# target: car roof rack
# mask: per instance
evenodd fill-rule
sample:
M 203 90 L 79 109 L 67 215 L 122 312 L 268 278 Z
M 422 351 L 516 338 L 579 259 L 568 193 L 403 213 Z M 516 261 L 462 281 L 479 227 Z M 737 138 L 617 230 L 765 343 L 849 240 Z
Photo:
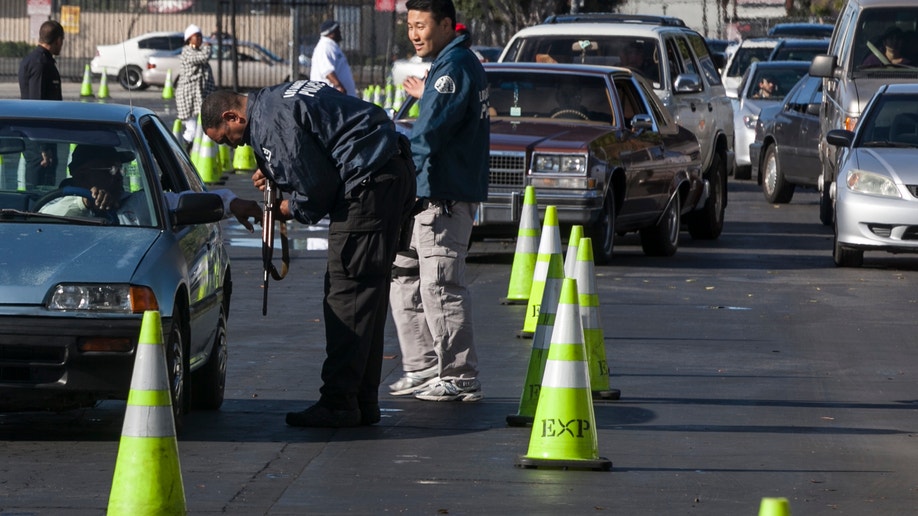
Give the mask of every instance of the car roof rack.
M 565 23 L 591 22 L 628 23 L 661 25 L 665 26 L 686 27 L 685 23 L 682 19 L 670 16 L 648 15 L 635 15 L 616 13 L 604 13 L 597 12 L 593 13 L 565 14 L 548 16 L 542 24 Z

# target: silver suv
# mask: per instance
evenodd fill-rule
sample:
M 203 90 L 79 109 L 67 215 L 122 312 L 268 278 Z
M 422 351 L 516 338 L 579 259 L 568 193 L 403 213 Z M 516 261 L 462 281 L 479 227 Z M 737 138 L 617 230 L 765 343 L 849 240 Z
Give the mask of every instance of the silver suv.
M 730 100 L 726 95 L 714 61 L 702 36 L 677 18 L 670 17 L 599 14 L 550 17 L 542 24 L 523 29 L 514 35 L 504 49 L 499 62 L 580 63 L 627 67 L 642 74 L 652 85 L 654 91 L 679 125 L 693 132 L 700 143 L 703 175 L 708 189 L 707 206 L 686 216 L 689 231 L 693 238 L 716 239 L 722 231 L 724 212 L 727 202 L 727 176 L 731 174 L 735 165 L 733 112 Z
M 834 223 L 834 211 L 832 189 L 837 172 L 836 148 L 826 143 L 825 138 L 828 131 L 836 128 L 853 129 L 865 105 L 882 85 L 891 83 L 918 82 L 918 7 L 914 0 L 849 0 L 836 22 L 827 55 L 816 55 L 811 64 L 809 75 L 823 78 L 824 97 L 820 110 L 820 129 L 819 152 L 821 175 L 819 180 L 820 198 L 820 221 L 829 226 Z

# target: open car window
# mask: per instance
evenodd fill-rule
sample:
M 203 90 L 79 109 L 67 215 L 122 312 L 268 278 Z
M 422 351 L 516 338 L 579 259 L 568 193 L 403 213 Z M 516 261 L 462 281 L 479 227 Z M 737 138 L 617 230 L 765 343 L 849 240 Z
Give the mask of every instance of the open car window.
M 84 122 L 7 120 L 0 119 L 0 209 L 61 215 L 60 223 L 72 223 L 84 219 L 104 219 L 107 224 L 123 226 L 158 226 L 158 221 L 150 186 L 150 173 L 145 164 L 135 138 L 122 125 L 90 124 Z M 83 171 L 74 178 L 72 158 L 80 146 L 94 149 L 103 148 L 110 149 L 124 160 L 120 167 L 111 166 L 106 174 L 101 166 L 93 168 L 93 180 L 79 179 L 87 177 Z M 92 188 L 96 178 L 105 183 L 105 188 L 117 202 L 117 208 L 101 209 L 92 202 Z M 47 222 L 54 219 L 33 217 L 20 220 Z M 4 217 L 5 221 L 20 218 Z

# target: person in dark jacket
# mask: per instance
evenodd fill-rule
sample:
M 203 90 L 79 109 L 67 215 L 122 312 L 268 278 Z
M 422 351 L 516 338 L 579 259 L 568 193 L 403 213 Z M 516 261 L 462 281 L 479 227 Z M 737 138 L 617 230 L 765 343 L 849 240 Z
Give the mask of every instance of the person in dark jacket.
M 64 39 L 64 29 L 58 21 L 49 20 L 42 23 L 39 30 L 39 41 L 37 46 L 21 60 L 18 75 L 21 99 L 26 100 L 47 100 L 62 101 L 61 79 L 54 57 L 60 54 Z M 56 182 L 57 150 L 54 145 L 27 145 L 23 156 L 26 161 L 26 178 L 27 188 L 37 185 L 51 185 Z
M 41 24 L 39 31 L 39 44 L 27 55 L 21 60 L 18 77 L 20 87 L 21 99 L 44 100 L 62 100 L 61 78 L 54 57 L 60 54 L 64 39 L 64 30 L 60 23 L 51 19 Z
M 263 190 L 268 179 L 276 183 L 280 191 L 290 195 L 276 203 L 277 218 L 315 224 L 329 216 L 328 251 L 323 307 L 326 327 L 326 350 L 319 401 L 304 411 L 287 413 L 287 425 L 309 427 L 344 427 L 373 424 L 381 420 L 378 399 L 391 269 L 402 226 L 415 202 L 415 177 L 409 141 L 397 133 L 395 126 L 382 108 L 338 91 L 322 82 L 299 81 L 261 89 L 246 96 L 220 90 L 206 97 L 202 109 L 202 126 L 213 141 L 235 147 L 246 143 L 253 147 L 258 169 L 252 177 L 256 187 Z
M 418 171 L 417 190 L 422 210 L 416 215 L 409 249 L 398 253 L 395 264 L 390 302 L 401 346 L 404 375 L 388 387 L 392 396 L 413 395 L 422 401 L 477 401 L 482 399 L 473 335 L 471 297 L 466 285 L 465 264 L 475 214 L 479 203 L 487 198 L 489 165 L 488 83 L 483 67 L 467 44 L 468 34 L 458 35 L 455 29 L 456 10 L 451 0 L 407 0 L 408 35 L 419 56 L 433 58 L 419 102 L 419 115 L 412 129 L 411 141 L 413 158 Z

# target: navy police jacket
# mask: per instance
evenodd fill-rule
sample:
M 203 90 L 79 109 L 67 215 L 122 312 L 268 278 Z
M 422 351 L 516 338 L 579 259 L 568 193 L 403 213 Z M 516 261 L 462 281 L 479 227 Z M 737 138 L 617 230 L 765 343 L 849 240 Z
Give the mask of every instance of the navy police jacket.
M 332 211 L 336 203 L 355 186 L 372 175 L 398 153 L 398 133 L 385 111 L 377 106 L 339 92 L 325 83 L 305 81 L 298 81 L 265 88 L 249 94 L 247 109 L 248 124 L 244 138 L 253 148 L 257 163 L 264 174 L 274 180 L 281 191 L 289 193 L 294 217 L 301 222 L 313 225 Z
M 412 128 L 411 137 L 412 154 L 418 174 L 417 196 L 441 200 L 479 202 L 487 199 L 489 164 L 489 143 L 488 84 L 484 70 L 474 53 L 465 47 L 466 34 L 453 39 L 438 55 L 432 63 L 426 79 L 422 97 L 419 102 L 419 116 Z

